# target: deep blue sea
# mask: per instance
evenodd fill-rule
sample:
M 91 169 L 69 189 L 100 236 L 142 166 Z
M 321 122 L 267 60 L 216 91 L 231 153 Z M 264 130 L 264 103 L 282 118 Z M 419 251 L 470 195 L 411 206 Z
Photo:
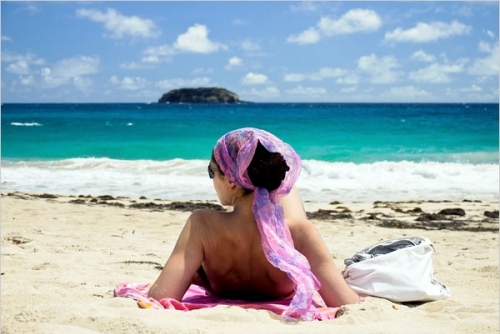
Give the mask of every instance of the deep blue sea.
M 1 189 L 79 195 L 107 195 L 187 200 L 215 200 L 216 196 L 206 170 L 213 146 L 220 136 L 233 129 L 250 126 L 270 131 L 294 147 L 303 160 L 303 170 L 298 185 L 305 200 L 321 201 L 410 200 L 497 200 L 499 191 L 499 104 L 493 104 L 280 104 L 152 104 L 1 104 L 2 165 L 1 170 Z

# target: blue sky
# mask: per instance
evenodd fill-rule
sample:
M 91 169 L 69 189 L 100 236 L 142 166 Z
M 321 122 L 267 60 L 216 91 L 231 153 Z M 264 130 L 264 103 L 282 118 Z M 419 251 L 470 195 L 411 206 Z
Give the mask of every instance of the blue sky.
M 136 1 L 112 2 L 33 2 L 1 1 L 1 86 L 2 102 L 155 102 L 168 90 L 184 87 L 224 87 L 238 94 L 241 100 L 259 102 L 499 102 L 499 2 L 403 2 L 390 1 L 254 2 L 210 1 L 144 2 Z

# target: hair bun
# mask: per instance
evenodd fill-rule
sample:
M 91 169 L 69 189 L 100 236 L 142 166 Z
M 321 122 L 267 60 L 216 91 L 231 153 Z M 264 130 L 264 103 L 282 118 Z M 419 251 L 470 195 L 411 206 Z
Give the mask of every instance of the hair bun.
M 265 188 L 270 192 L 279 188 L 287 173 L 290 169 L 282 155 L 276 152 L 269 152 L 259 141 L 253 158 L 247 170 L 250 180 L 255 187 L 260 187 Z

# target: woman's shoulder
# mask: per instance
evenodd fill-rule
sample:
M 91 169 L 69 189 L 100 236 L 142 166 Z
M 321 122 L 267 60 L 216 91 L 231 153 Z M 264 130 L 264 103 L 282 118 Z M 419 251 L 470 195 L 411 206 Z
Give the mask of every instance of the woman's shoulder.
M 220 221 L 222 218 L 226 213 L 227 212 L 218 211 L 210 209 L 201 209 L 193 212 L 191 214 L 188 220 L 192 223 L 191 224 L 207 226 L 207 225 L 214 224 L 214 222 Z
M 201 219 L 206 217 L 210 217 L 221 216 L 225 214 L 227 212 L 223 211 L 219 211 L 211 209 L 200 209 L 193 211 L 190 216 L 190 218 L 197 219 Z

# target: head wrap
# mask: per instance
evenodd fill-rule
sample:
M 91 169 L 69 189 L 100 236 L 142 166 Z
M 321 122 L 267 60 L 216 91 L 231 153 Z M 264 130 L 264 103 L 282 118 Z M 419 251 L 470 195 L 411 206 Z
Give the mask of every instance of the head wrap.
M 254 128 L 243 128 L 229 132 L 220 138 L 213 150 L 213 156 L 221 170 L 231 183 L 247 189 L 254 190 L 254 196 L 252 208 L 261 236 L 262 244 L 267 260 L 275 267 L 286 273 L 295 285 L 295 294 L 288 308 L 282 315 L 288 320 L 299 317 L 308 320 L 312 319 L 311 305 L 313 300 L 314 291 L 320 289 L 320 283 L 311 271 L 309 263 L 305 257 L 294 248 L 290 231 L 284 220 L 283 209 L 279 202 L 280 197 L 289 193 L 293 187 L 300 173 L 302 165 L 300 158 L 292 147 L 266 131 Z M 254 156 L 259 141 L 269 152 L 277 152 L 282 155 L 290 169 L 286 174 L 279 188 L 269 193 L 267 189 L 254 187 L 248 175 L 247 169 Z

